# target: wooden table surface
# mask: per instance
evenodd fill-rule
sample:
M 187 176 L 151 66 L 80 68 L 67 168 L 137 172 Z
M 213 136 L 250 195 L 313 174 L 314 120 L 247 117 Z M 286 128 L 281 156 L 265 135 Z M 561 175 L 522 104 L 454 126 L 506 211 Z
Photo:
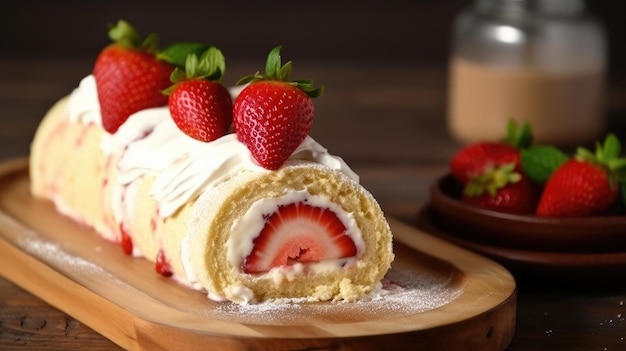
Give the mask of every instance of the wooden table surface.
M 294 67 L 294 78 L 312 77 L 327 88 L 324 95 L 316 101 L 317 116 L 311 135 L 335 154 L 341 155 L 360 175 L 363 184 L 372 191 L 388 214 L 410 222 L 419 208 L 428 201 L 428 186 L 446 172 L 448 159 L 460 146 L 447 135 L 445 125 L 446 67 L 426 67 L 392 62 L 379 69 L 372 64 L 297 62 Z M 618 286 L 563 286 L 525 280 L 519 282 L 518 311 L 516 333 L 508 350 L 626 350 L 626 288 Z M 77 85 L 81 77 L 89 73 L 92 63 L 81 61 L 43 62 L 5 61 L 0 61 L 0 160 L 27 155 L 30 140 L 40 119 L 51 105 Z M 117 350 L 121 349 L 74 318 L 56 309 L 0 276 L 0 350 Z M 626 90 L 621 82 L 611 82 L 609 101 L 610 126 L 622 137 L 626 131 Z M 230 63 L 225 83 L 232 83 L 239 77 L 263 68 L 246 62 Z

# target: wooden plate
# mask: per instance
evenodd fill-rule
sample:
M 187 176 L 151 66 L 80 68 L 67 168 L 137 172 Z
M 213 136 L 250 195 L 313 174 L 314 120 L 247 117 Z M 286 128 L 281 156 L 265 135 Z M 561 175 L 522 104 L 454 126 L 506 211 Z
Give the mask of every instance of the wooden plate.
M 390 218 L 395 238 L 396 259 L 382 292 L 358 303 L 299 303 L 275 302 L 246 306 L 212 302 L 204 295 L 154 273 L 152 262 L 124 255 L 117 245 L 109 243 L 93 232 L 58 214 L 50 203 L 32 198 L 29 191 L 28 164 L 26 158 L 0 163 L 0 274 L 53 305 L 78 319 L 124 348 L 132 350 L 204 350 L 208 348 L 223 350 L 280 350 L 307 349 L 366 350 L 463 349 L 502 350 L 509 344 L 514 333 L 516 305 L 516 284 L 510 273 L 499 264 Z

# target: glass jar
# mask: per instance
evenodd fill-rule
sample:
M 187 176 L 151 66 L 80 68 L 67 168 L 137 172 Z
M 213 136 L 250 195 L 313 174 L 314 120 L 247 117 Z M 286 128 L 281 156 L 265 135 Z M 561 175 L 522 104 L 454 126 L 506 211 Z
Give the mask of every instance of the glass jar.
M 583 0 L 476 0 L 473 5 L 457 17 L 454 26 L 453 47 L 449 70 L 448 128 L 452 136 L 462 142 L 497 140 L 504 136 L 507 121 L 513 119 L 521 122 L 528 121 L 532 125 L 536 143 L 547 143 L 557 145 L 578 145 L 596 140 L 603 132 L 605 126 L 604 105 L 606 57 L 606 42 L 604 30 L 600 22 L 586 12 Z

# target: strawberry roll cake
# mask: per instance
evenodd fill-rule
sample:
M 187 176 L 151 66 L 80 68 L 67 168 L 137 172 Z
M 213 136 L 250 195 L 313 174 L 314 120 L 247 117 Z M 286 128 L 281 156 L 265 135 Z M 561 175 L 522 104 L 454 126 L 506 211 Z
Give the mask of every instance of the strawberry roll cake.
M 31 189 L 34 196 L 53 201 L 59 212 L 93 228 L 106 239 L 120 244 L 125 253 L 153 261 L 157 272 L 208 294 L 212 300 L 226 300 L 243 304 L 274 299 L 301 299 L 307 301 L 353 301 L 376 290 L 394 258 L 391 231 L 378 203 L 358 182 L 358 176 L 338 157 L 331 155 L 308 135 L 313 118 L 312 98 L 321 95 L 321 88 L 313 88 L 310 80 L 289 81 L 291 62 L 281 66 L 278 46 L 269 53 L 265 73 L 243 77 L 240 88 L 228 90 L 219 82 L 225 67 L 223 54 L 214 47 L 184 43 L 157 55 L 154 48 L 136 42 L 137 35 L 128 23 L 121 21 L 109 34 L 116 42 L 105 48 L 96 60 L 93 73 L 84 78 L 75 90 L 52 107 L 41 123 L 32 142 L 30 162 Z
M 239 141 L 235 133 L 228 133 L 212 142 L 201 142 L 189 137 L 176 127 L 166 106 L 144 109 L 130 116 L 113 135 L 103 129 L 95 81 L 90 74 L 70 96 L 59 101 L 43 119 L 33 140 L 30 161 L 32 192 L 36 197 L 52 200 L 61 213 L 92 227 L 106 239 L 119 243 L 127 253 L 154 261 L 158 272 L 169 275 L 194 288 L 205 290 L 211 299 L 246 303 L 276 298 L 302 298 L 313 301 L 340 300 L 353 301 L 375 290 L 393 260 L 391 231 L 377 202 L 358 182 L 358 178 L 339 157 L 334 157 L 308 135 L 279 169 L 269 170 L 258 165 L 245 145 Z

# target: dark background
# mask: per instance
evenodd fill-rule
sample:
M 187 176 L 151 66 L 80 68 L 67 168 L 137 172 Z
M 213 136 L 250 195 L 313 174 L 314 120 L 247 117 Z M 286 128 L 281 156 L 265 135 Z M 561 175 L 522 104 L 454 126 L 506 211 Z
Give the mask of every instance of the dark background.
M 178 41 L 199 41 L 213 44 L 221 48 L 228 60 L 251 59 L 264 63 L 267 52 L 277 44 L 283 44 L 283 54 L 296 62 L 310 60 L 381 61 L 381 70 L 385 69 L 383 64 L 406 63 L 444 65 L 449 52 L 450 28 L 455 15 L 469 4 L 469 0 L 373 1 L 195 1 L 191 0 L 166 2 L 118 0 L 98 1 L 62 0 L 58 1 L 8 1 L 0 5 L 0 59 L 92 59 L 109 41 L 106 35 L 107 24 L 123 18 L 131 22 L 143 36 L 153 31 L 160 35 L 162 46 Z M 587 2 L 589 11 L 598 16 L 605 25 L 610 44 L 609 67 L 616 77 L 624 77 L 625 45 L 621 35 L 626 33 L 623 18 L 626 7 L 623 1 L 596 0 Z

